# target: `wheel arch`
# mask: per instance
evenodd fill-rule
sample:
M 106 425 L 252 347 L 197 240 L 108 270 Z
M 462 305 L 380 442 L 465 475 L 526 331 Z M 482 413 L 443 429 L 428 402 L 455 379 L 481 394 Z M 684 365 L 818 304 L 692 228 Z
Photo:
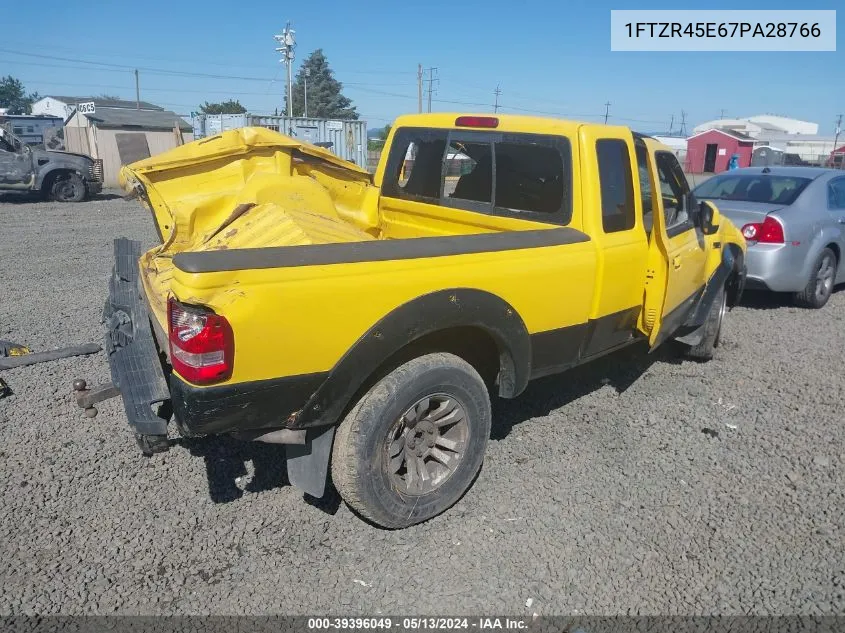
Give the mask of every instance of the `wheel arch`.
M 394 309 L 369 329 L 344 355 L 330 372 L 326 380 L 311 397 L 289 427 L 304 428 L 336 423 L 364 391 L 393 369 L 414 357 L 434 352 L 451 352 L 472 364 L 489 385 L 498 376 L 498 394 L 503 397 L 515 397 L 524 390 L 530 375 L 531 344 L 527 328 L 516 310 L 502 298 L 483 290 L 460 288 L 439 291 L 421 296 Z
M 40 183 L 38 187 L 43 194 L 49 195 L 52 187 L 57 177 L 64 175 L 75 174 L 80 175 L 78 170 L 68 167 L 54 167 L 40 175 L 39 173 Z

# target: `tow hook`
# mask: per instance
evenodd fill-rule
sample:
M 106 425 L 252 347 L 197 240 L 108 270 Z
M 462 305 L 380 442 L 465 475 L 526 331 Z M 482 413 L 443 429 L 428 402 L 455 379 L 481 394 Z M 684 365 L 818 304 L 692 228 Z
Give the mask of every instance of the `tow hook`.
M 78 379 L 73 382 L 73 389 L 75 394 L 77 405 L 84 410 L 84 415 L 89 418 L 97 417 L 98 411 L 94 405 L 98 403 L 120 395 L 120 389 L 110 382 L 89 389 L 84 379 Z

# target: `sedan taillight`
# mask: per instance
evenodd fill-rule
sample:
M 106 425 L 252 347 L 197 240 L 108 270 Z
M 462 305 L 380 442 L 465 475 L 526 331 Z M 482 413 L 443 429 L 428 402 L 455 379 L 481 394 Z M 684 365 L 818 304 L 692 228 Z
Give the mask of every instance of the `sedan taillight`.
M 170 359 L 175 371 L 189 382 L 196 384 L 210 384 L 227 380 L 232 376 L 234 353 L 234 339 L 231 326 L 225 318 L 210 311 L 184 306 L 171 297 L 168 301 L 168 320 Z
M 750 223 L 743 226 L 741 231 L 746 240 L 761 243 L 784 243 L 785 240 L 783 227 L 780 222 L 768 215 L 762 223 Z

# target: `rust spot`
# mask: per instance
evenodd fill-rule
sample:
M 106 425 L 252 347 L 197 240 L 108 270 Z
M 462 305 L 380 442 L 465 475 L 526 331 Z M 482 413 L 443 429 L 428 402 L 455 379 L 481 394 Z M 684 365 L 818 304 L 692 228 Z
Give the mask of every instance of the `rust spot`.
M 231 238 L 238 233 L 238 229 L 237 228 L 233 228 L 228 231 L 223 237 L 227 239 Z

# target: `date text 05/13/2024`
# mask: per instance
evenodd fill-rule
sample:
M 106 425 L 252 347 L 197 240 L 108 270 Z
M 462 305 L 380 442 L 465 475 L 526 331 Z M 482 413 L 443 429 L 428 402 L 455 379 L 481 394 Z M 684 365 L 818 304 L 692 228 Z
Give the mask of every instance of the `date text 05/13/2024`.
M 345 630 L 350 631 L 373 630 L 413 630 L 436 631 L 461 630 L 523 630 L 528 628 L 529 622 L 523 618 L 500 617 L 457 617 L 453 618 L 435 617 L 378 617 L 362 618 L 316 617 L 308 618 L 307 625 L 308 630 Z

